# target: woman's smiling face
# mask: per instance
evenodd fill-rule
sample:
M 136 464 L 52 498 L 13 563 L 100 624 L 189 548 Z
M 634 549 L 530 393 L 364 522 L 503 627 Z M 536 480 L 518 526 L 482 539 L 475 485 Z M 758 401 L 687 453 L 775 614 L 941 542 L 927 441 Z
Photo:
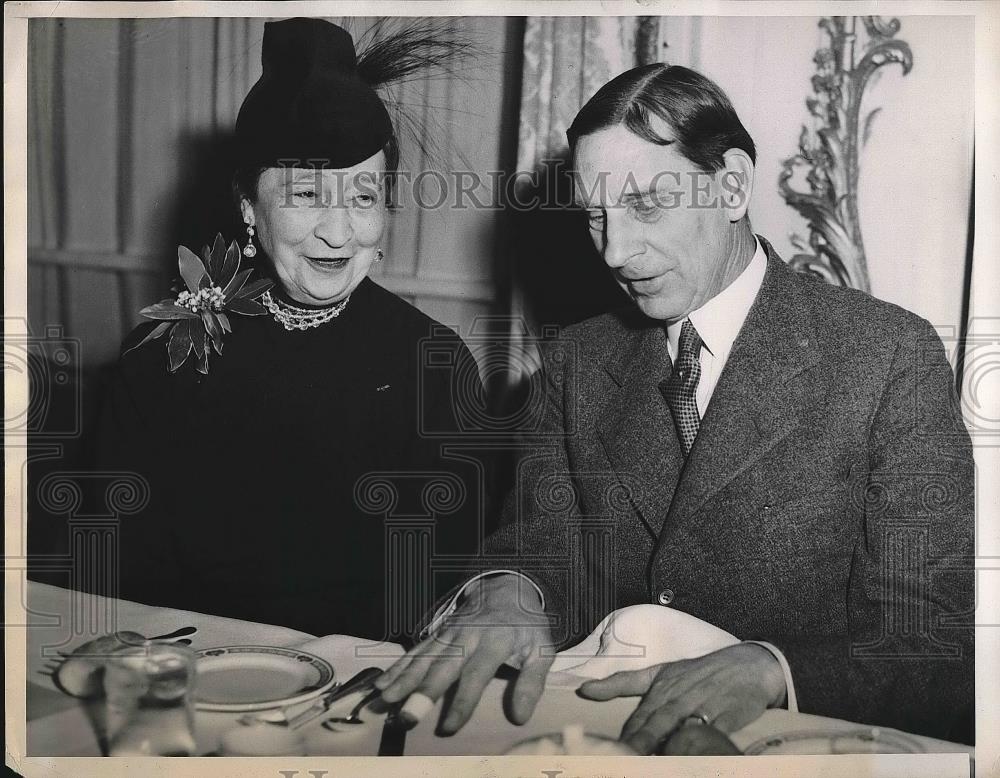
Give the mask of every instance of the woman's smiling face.
M 310 305 L 328 305 L 346 299 L 367 275 L 376 256 L 387 223 L 384 193 L 385 155 L 380 151 L 372 157 L 346 169 L 325 169 L 293 167 L 264 169 L 257 181 L 257 201 L 242 200 L 243 220 L 255 227 L 262 248 L 272 260 L 278 279 L 289 296 L 296 301 Z

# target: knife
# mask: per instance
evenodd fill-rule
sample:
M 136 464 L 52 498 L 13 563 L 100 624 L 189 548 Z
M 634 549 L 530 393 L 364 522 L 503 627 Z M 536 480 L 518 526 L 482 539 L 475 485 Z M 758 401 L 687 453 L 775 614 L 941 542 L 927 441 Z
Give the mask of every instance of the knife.
M 390 707 L 384 723 L 378 750 L 378 756 L 403 756 L 407 731 L 411 727 L 399 713 L 402 703 L 398 703 Z

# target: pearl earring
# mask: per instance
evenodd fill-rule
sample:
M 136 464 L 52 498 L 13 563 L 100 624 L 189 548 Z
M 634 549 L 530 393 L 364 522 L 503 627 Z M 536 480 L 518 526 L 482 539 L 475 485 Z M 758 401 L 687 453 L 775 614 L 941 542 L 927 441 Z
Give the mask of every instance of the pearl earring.
M 257 250 L 253 242 L 254 234 L 254 226 L 251 224 L 247 224 L 248 241 L 243 250 L 243 255 L 248 258 L 252 258 L 256 256 Z

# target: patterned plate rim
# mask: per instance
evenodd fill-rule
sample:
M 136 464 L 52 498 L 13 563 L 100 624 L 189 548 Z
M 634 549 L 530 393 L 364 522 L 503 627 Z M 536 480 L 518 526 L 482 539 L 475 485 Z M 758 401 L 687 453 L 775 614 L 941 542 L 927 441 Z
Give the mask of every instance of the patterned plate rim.
M 885 743 L 904 746 L 911 750 L 905 751 L 888 752 L 916 754 L 926 752 L 921 744 L 911 736 L 894 729 L 881 727 L 858 727 L 844 730 L 822 729 L 797 730 L 778 733 L 759 738 L 744 749 L 744 755 L 767 755 L 769 747 L 810 739 L 829 740 L 852 737 L 861 740 L 880 740 Z M 883 752 L 856 752 L 865 754 Z
M 335 672 L 331 663 L 324 659 L 308 652 L 292 648 L 254 645 L 232 645 L 196 650 L 196 662 L 204 658 L 245 653 L 250 654 L 272 654 L 307 662 L 319 672 L 320 678 L 317 683 L 292 696 L 279 699 L 240 703 L 208 702 L 195 699 L 195 707 L 199 710 L 221 712 L 247 712 L 287 707 L 318 697 L 335 684 Z

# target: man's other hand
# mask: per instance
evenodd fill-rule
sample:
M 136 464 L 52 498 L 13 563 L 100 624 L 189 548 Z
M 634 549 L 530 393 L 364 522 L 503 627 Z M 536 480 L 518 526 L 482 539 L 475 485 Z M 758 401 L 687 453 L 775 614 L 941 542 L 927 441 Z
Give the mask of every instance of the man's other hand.
M 684 724 L 666 739 L 664 743 L 655 751 L 658 755 L 738 755 L 742 754 L 738 747 L 723 733 L 715 727 L 698 722 Z
M 529 719 L 542 693 L 549 668 L 554 660 L 551 631 L 536 591 L 517 575 L 501 575 L 475 581 L 454 613 L 446 620 L 436 635 L 417 645 L 390 667 L 375 683 L 386 702 L 398 702 L 416 691 L 436 701 L 456 682 L 457 688 L 440 727 L 442 734 L 451 734 L 459 730 L 470 718 L 486 687 L 501 665 L 507 664 L 519 669 L 512 693 L 509 717 L 514 724 L 522 724 Z
M 642 670 L 619 672 L 600 680 L 589 681 L 581 685 L 578 692 L 588 699 L 603 700 L 624 696 L 642 695 L 642 701 L 623 726 L 620 738 L 642 754 L 649 754 L 689 716 L 704 716 L 708 723 L 725 733 L 734 732 L 757 718 L 769 707 L 780 704 L 786 690 L 781 666 L 770 651 L 755 643 L 741 643 L 692 659 L 655 665 Z

